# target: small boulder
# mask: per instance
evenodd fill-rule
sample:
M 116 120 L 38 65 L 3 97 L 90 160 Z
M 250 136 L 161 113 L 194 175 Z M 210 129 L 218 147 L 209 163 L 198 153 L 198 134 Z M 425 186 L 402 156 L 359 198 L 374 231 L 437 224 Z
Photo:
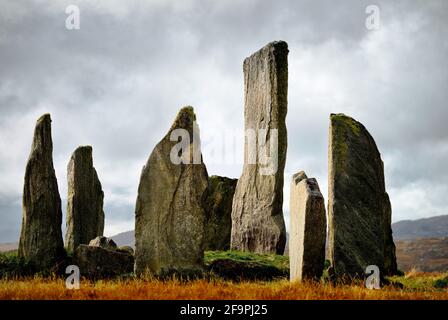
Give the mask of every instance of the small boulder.
M 79 268 L 82 276 L 95 279 L 102 278 L 108 278 L 131 273 L 133 272 L 134 259 L 131 254 L 106 249 L 99 246 L 95 246 L 79 245 L 75 251 L 73 261 Z
M 101 247 L 101 248 L 113 251 L 117 250 L 117 246 L 115 242 L 110 238 L 108 238 L 103 236 L 99 236 L 94 239 L 90 241 L 89 246 L 97 247 Z

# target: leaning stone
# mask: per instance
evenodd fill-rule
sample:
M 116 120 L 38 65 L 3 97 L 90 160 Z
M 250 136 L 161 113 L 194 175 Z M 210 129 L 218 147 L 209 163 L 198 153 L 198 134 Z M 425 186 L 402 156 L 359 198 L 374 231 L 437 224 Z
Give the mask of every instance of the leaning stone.
M 134 264 L 134 259 L 132 255 L 128 253 L 113 251 L 96 246 L 79 245 L 74 253 L 73 263 L 79 267 L 82 276 L 95 279 L 102 278 L 108 278 L 132 273 Z
M 301 281 L 305 279 L 320 279 L 324 268 L 325 256 L 326 230 L 326 216 L 324 199 L 321 193 L 317 182 L 315 178 L 308 179 L 305 174 L 302 172 L 293 176 L 291 183 L 290 196 L 290 229 L 289 246 L 290 268 L 290 281 Z
M 113 251 L 117 249 L 117 246 L 113 239 L 102 236 L 99 236 L 89 242 L 89 246 L 100 247 L 104 249 L 110 250 Z
M 194 112 L 192 107 L 184 107 L 180 111 L 170 130 L 154 149 L 142 171 L 136 204 L 135 255 L 135 272 L 138 276 L 147 272 L 156 275 L 163 275 L 171 273 L 195 273 L 203 270 L 205 223 L 206 217 L 205 202 L 207 197 L 208 181 L 208 175 L 200 151 L 199 133 Z M 178 142 L 180 136 L 182 141 Z
M 244 166 L 242 176 L 238 181 L 234 197 L 232 212 L 232 224 L 231 249 L 263 253 L 272 253 L 283 254 L 286 240 L 286 231 L 282 208 L 283 200 L 283 183 L 287 144 L 286 126 L 288 74 L 288 64 L 287 59 L 288 51 L 287 42 L 280 41 L 270 43 L 244 60 L 245 94 L 245 129 L 246 137 Z
M 104 225 L 104 219 L 103 202 L 104 194 L 96 171 L 93 165 L 92 147 L 88 146 L 84 146 L 76 149 L 72 155 L 68 167 L 68 185 L 67 228 L 65 242 L 67 249 L 72 252 L 79 244 L 88 244 L 90 240 L 103 235 Z
M 53 148 L 51 129 L 51 119 L 49 114 L 45 114 L 37 120 L 31 152 L 26 168 L 23 193 L 23 216 L 18 253 L 19 257 L 23 258 L 35 265 L 38 269 L 43 270 L 51 268 L 63 258 L 65 254 L 63 244 L 61 227 L 62 219 L 61 201 L 52 158 Z
M 218 250 L 222 251 L 229 250 L 230 246 L 230 242 L 232 222 L 231 215 L 233 198 L 237 181 L 237 179 L 233 179 L 217 176 L 211 176 L 209 180 L 209 187 L 207 203 L 207 215 L 205 241 L 205 250 Z
M 373 138 L 362 124 L 351 118 L 342 114 L 332 114 L 330 118 L 329 151 L 329 202 L 328 206 L 329 218 L 329 230 L 328 253 L 336 277 L 346 276 L 351 277 L 362 277 L 368 265 L 378 265 L 382 276 L 395 274 L 397 270 L 395 248 L 392 237 L 391 222 L 391 207 L 388 195 L 385 190 L 384 169 L 380 154 Z

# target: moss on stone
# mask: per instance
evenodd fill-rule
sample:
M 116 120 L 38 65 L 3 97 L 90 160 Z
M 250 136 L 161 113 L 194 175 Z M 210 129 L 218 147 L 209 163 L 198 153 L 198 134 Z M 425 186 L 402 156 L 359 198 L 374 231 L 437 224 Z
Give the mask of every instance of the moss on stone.
M 186 106 L 182 107 L 178 114 L 180 115 L 181 114 L 185 113 L 189 115 L 189 116 L 195 120 L 196 118 L 196 116 L 194 112 L 194 108 L 191 106 Z
M 359 137 L 361 130 L 361 124 L 352 118 L 341 113 L 337 114 L 331 114 L 330 118 L 333 128 L 333 133 L 332 131 L 333 139 L 333 154 L 335 165 L 340 168 L 346 164 L 347 155 L 349 151 L 348 143 L 346 141 L 349 136 L 355 136 Z
M 193 128 L 193 124 L 196 120 L 196 117 L 193 106 L 186 106 L 181 108 L 176 117 L 170 129 L 170 131 L 174 130 L 175 129 L 185 129 L 189 130 Z
M 340 114 L 332 114 L 331 117 L 332 120 L 338 121 L 339 124 L 343 125 L 347 128 L 350 128 L 351 132 L 352 132 L 357 136 L 359 136 L 361 131 L 361 124 L 354 119 L 342 113 L 338 113 Z

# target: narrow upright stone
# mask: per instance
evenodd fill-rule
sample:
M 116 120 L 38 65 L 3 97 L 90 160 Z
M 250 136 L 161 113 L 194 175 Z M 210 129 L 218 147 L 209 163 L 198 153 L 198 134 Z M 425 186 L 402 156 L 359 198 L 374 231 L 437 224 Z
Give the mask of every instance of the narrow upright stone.
M 205 250 L 219 250 L 224 251 L 230 249 L 230 242 L 232 222 L 231 216 L 233 199 L 235 188 L 237 183 L 237 179 L 233 179 L 217 176 L 211 176 L 209 180 L 209 188 L 207 204 L 207 215 L 205 239 Z
M 72 155 L 67 168 L 68 184 L 68 194 L 67 217 L 66 223 L 67 227 L 65 242 L 67 249 L 73 252 L 79 244 L 88 244 L 92 239 L 103 235 L 104 227 L 104 217 L 103 204 L 104 194 L 96 171 L 93 165 L 92 146 L 83 146 L 76 149 Z
M 302 171 L 292 177 L 290 195 L 290 229 L 289 246 L 290 268 L 290 281 L 301 281 L 305 279 L 319 279 L 323 271 L 325 259 L 326 227 L 326 216 L 324 199 L 321 193 L 317 182 L 315 178 L 308 179 L 305 173 Z
M 391 219 L 391 206 L 385 186 L 383 162 L 374 140 L 365 127 L 354 119 L 342 114 L 332 114 L 330 118 L 329 141 L 329 230 L 328 253 L 336 276 L 361 277 L 369 264 L 379 266 L 382 276 L 396 273 L 397 269 L 395 253 L 395 246 L 392 238 Z
M 61 201 L 58 189 L 57 181 L 53 164 L 53 147 L 51 131 L 51 118 L 49 114 L 45 114 L 37 120 L 31 151 L 26 168 L 24 183 L 23 198 L 23 216 L 18 253 L 19 257 L 23 258 L 30 262 L 38 268 L 42 270 L 50 268 L 64 256 L 64 252 L 61 227 L 62 219 Z
M 200 144 L 196 118 L 192 107 L 184 107 L 180 111 L 170 130 L 166 135 L 157 145 L 151 154 L 143 170 L 141 175 L 136 206 L 136 220 L 135 235 L 136 241 L 135 260 L 135 271 L 137 275 L 148 272 L 152 274 L 160 275 L 173 272 L 196 271 L 203 269 L 205 221 L 206 217 L 205 203 L 207 198 L 208 180 L 208 175 L 200 153 Z
M 286 240 L 286 231 L 282 208 L 283 200 L 283 183 L 287 144 L 287 138 L 285 122 L 287 111 L 288 65 L 287 59 L 288 49 L 286 42 L 281 41 L 270 43 L 257 52 L 244 60 L 245 108 L 245 155 L 243 173 L 238 181 L 234 197 L 232 212 L 232 224 L 231 249 L 263 253 L 272 253 L 283 254 Z

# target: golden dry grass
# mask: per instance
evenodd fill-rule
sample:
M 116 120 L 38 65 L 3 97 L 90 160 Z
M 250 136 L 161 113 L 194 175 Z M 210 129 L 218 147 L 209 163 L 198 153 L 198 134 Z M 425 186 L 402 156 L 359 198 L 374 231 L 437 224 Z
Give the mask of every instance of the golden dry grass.
M 439 289 L 424 285 L 426 281 L 421 280 L 422 286 L 414 288 L 406 285 L 404 289 L 393 286 L 387 286 L 379 290 L 369 290 L 363 287 L 361 283 L 349 285 L 334 285 L 310 282 L 300 283 L 291 283 L 285 280 L 269 282 L 256 282 L 236 283 L 221 281 L 198 280 L 187 282 L 182 282 L 174 279 L 165 281 L 132 279 L 128 280 L 92 281 L 82 280 L 80 290 L 67 290 L 63 279 L 52 278 L 54 279 L 33 278 L 24 280 L 0 280 L 0 299 L 17 299 L 60 300 L 75 299 L 79 300 L 104 299 L 124 300 L 147 299 L 159 300 L 172 299 L 249 299 L 255 299 L 259 300 L 266 299 L 321 299 L 325 300 L 338 299 L 427 299 L 439 299 L 448 300 L 448 289 Z M 414 283 L 418 279 L 426 279 L 428 283 L 443 276 L 442 274 L 425 275 L 419 274 L 412 274 L 405 277 L 401 277 L 404 282 Z

